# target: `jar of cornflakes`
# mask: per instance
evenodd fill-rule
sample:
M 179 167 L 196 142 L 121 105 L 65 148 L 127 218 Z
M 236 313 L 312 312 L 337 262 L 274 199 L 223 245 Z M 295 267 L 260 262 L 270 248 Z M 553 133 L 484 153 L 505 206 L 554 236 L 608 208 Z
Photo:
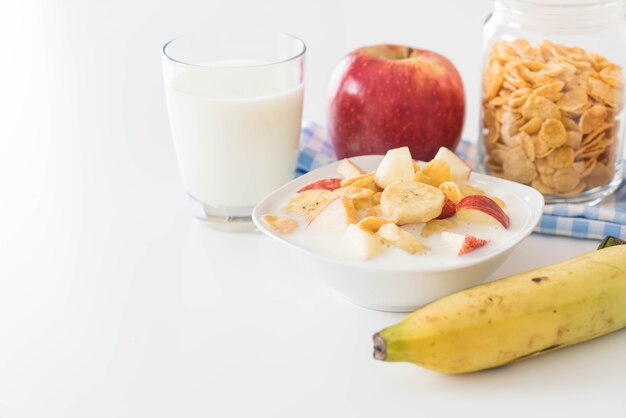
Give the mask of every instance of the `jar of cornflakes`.
M 493 13 L 484 24 L 484 67 L 483 71 L 479 150 L 482 168 L 490 174 L 529 185 L 544 194 L 547 203 L 597 201 L 615 191 L 622 181 L 622 147 L 624 136 L 624 81 L 622 69 L 626 61 L 626 44 L 623 36 L 624 16 L 624 0 L 546 0 L 542 2 L 523 0 L 495 0 Z

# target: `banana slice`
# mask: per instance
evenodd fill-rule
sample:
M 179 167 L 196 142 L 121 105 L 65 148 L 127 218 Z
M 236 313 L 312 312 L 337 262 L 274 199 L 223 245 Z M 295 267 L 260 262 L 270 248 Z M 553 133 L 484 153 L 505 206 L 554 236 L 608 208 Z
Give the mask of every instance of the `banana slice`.
M 332 191 L 321 189 L 311 189 L 299 193 L 287 203 L 284 209 L 290 212 L 303 217 L 305 220 L 310 221 L 329 203 L 337 197 Z
M 382 240 L 399 248 L 411 254 L 429 252 L 429 248 L 427 247 L 413 235 L 392 223 L 385 223 L 380 227 L 376 233 Z
M 394 219 L 400 224 L 420 223 L 429 221 L 437 217 L 441 213 L 444 203 L 444 194 L 437 188 L 426 184 L 409 181 L 401 181 L 390 184 L 386 187 L 382 193 L 381 198 L 381 204 L 382 214 L 386 217 Z

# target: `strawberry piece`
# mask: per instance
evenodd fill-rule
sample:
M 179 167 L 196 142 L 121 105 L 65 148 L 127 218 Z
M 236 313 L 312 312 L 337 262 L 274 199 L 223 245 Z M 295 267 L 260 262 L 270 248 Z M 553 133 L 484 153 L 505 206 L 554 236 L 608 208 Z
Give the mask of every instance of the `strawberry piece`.
M 341 179 L 337 178 L 327 178 L 329 179 L 324 179 L 314 182 L 303 187 L 297 191 L 299 193 L 307 190 L 318 189 L 323 189 L 327 190 L 332 191 L 340 187 L 341 187 Z
M 485 245 L 490 241 L 481 239 L 471 235 L 465 235 L 464 240 L 458 253 L 459 256 L 475 250 Z
M 457 209 L 457 205 L 451 200 L 446 198 L 441 213 L 436 219 L 446 219 L 451 217 L 455 215 Z

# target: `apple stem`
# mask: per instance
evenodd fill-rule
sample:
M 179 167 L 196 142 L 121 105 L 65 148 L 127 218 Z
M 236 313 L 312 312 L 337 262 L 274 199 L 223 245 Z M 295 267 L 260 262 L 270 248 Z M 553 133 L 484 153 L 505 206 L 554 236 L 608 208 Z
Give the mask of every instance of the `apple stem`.
M 407 58 L 411 57 L 413 50 L 413 48 L 409 47 L 407 49 L 407 54 L 405 58 Z

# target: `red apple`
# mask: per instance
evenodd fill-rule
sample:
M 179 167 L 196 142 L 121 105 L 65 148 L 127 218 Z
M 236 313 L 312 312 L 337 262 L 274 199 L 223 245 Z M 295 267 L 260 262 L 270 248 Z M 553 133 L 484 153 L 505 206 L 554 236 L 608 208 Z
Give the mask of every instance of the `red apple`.
M 441 235 L 441 240 L 443 245 L 457 252 L 458 255 L 461 256 L 469 252 L 473 251 L 486 245 L 490 241 L 478 238 L 472 235 L 463 235 L 447 231 L 443 231 Z
M 434 52 L 396 45 L 376 45 L 357 49 L 347 55 L 337 66 L 331 77 L 328 113 L 328 130 L 338 159 L 365 154 L 385 154 L 388 149 L 408 146 L 413 158 L 425 161 L 431 160 L 442 146 L 455 150 L 461 136 L 464 118 L 465 101 L 462 81 L 454 65 L 446 58 Z
M 326 178 L 328 179 L 323 179 L 309 184 L 303 187 L 297 191 L 299 193 L 307 190 L 320 189 L 332 191 L 336 189 L 341 187 L 341 179 L 335 178 Z
M 447 198 L 445 198 L 444 204 L 442 210 L 440 214 L 436 219 L 446 219 L 451 217 L 455 215 L 457 210 L 457 205 L 451 200 Z
M 465 197 L 458 202 L 456 216 L 461 220 L 478 223 L 500 225 L 507 230 L 510 225 L 510 219 L 500 206 L 489 197 L 482 195 L 470 195 Z
M 486 245 L 490 241 L 481 239 L 471 235 L 465 235 L 463 243 L 458 253 L 459 256 L 463 255 L 469 252 L 473 251 Z

